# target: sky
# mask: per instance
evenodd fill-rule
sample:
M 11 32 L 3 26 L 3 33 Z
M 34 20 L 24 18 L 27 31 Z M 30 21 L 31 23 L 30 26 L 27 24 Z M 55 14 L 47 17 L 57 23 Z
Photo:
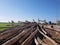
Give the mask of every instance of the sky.
M 19 20 L 20 21 L 26 21 L 24 20 L 32 21 L 32 19 L 35 19 L 37 22 L 38 18 L 41 20 L 53 21 L 53 22 L 57 20 L 60 20 L 60 0 L 0 0 L 0 22 L 5 22 L 13 20 L 16 22 Z

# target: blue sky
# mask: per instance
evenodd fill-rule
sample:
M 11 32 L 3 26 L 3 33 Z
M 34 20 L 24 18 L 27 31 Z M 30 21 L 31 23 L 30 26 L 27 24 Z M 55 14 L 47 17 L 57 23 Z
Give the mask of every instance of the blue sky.
M 27 20 L 32 21 L 32 19 L 38 20 L 37 19 L 39 18 L 41 20 L 53 21 L 53 22 L 57 20 L 55 19 L 60 19 L 60 0 L 0 0 L 0 22 L 9 21 L 14 20 L 15 21 L 19 21 L 17 20 L 23 21 Z

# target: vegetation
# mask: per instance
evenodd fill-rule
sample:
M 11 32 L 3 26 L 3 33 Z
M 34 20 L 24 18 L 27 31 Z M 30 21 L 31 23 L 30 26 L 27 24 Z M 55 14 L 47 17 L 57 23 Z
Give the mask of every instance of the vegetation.
M 9 22 L 0 22 L 0 31 L 2 31 L 11 27 L 18 25 L 23 26 L 21 25 L 25 25 L 21 22 L 19 20 L 18 23 L 16 23 L 13 21 Z
M 12 25 L 9 23 L 0 23 L 0 27 L 10 27 Z
M 10 27 L 12 27 L 11 24 L 12 23 L 4 23 L 6 22 L 2 23 L 4 22 L 0 23 L 0 31 L 4 30 Z

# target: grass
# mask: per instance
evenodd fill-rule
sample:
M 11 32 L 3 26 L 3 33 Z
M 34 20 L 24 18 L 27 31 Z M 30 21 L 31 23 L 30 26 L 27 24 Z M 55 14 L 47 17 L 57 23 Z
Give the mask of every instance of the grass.
M 0 23 L 0 31 L 2 31 L 10 27 L 12 27 L 11 24 L 12 23 Z
M 2 31 L 11 27 L 12 27 L 12 23 L 2 22 L 0 22 L 0 31 Z M 24 25 L 22 22 L 20 23 L 14 23 L 14 25 L 20 25 L 20 26 Z
M 0 27 L 10 27 L 11 25 L 12 24 L 6 23 L 0 23 Z
M 9 29 L 7 28 L 1 28 L 0 31 L 2 31 L 6 29 Z

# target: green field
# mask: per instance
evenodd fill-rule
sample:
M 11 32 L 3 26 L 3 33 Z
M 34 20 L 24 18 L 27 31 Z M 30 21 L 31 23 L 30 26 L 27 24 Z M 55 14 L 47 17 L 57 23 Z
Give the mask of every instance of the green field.
M 7 28 L 12 27 L 11 24 L 12 23 L 0 23 L 0 31 L 7 29 Z
M 1 23 L 0 21 L 0 31 L 2 31 L 11 27 L 13 27 L 12 24 L 13 23 L 9 23 L 3 22 Z M 22 26 L 24 24 L 22 23 L 14 23 L 14 25 L 18 25 Z
M 9 26 L 10 28 L 11 24 L 7 23 L 0 23 L 0 27 L 8 27 Z

